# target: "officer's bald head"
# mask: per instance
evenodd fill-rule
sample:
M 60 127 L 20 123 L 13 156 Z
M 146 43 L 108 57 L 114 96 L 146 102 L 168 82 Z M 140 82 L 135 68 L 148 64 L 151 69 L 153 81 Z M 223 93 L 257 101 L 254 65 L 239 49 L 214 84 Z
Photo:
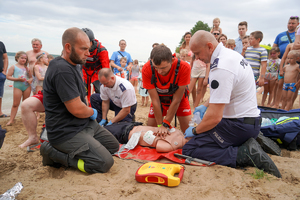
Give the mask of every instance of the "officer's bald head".
M 210 63 L 210 59 L 213 52 L 216 47 L 217 47 L 218 43 L 214 36 L 210 33 L 206 31 L 200 30 L 201 31 L 197 31 L 192 37 L 190 41 L 190 47 L 191 51 L 195 54 L 196 59 L 199 59 L 206 63 Z
M 113 75 L 114 77 L 114 75 L 111 69 L 109 68 L 102 68 L 99 72 L 98 76 L 100 80 L 101 77 L 105 77 L 107 79 L 111 78 Z

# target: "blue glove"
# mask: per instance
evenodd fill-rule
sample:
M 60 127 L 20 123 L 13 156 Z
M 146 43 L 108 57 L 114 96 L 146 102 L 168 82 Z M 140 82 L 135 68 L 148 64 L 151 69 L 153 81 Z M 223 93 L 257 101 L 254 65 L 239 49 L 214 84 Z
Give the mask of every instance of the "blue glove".
M 95 120 L 96 119 L 98 114 L 97 110 L 93 108 L 94 113 L 92 114 L 94 115 L 90 116 L 91 121 L 92 120 Z
M 110 121 L 107 125 L 109 125 L 114 124 Z
M 203 105 L 199 105 L 201 106 L 196 107 L 194 112 L 192 113 L 195 114 L 197 112 L 201 113 L 200 114 L 200 118 L 203 119 L 203 117 L 207 109 L 207 107 Z
M 99 124 L 101 126 L 103 126 L 107 121 L 104 119 L 102 119 Z
M 194 137 L 195 136 L 192 131 L 192 129 L 195 127 L 190 126 L 192 127 L 188 127 L 185 132 L 184 135 L 186 136 L 184 138 L 190 137 Z

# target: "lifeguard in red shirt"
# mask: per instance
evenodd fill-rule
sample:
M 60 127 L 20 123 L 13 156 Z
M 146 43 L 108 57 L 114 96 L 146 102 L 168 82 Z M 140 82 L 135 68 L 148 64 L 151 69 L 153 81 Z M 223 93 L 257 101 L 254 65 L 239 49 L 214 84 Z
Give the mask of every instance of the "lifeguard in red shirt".
M 150 97 L 152 101 L 148 118 L 148 126 L 159 126 L 157 133 L 158 136 L 162 135 L 163 137 L 167 134 L 170 134 L 168 130 L 171 126 L 170 124 L 176 114 L 179 120 L 180 127 L 183 132 L 188 128 L 188 124 L 191 119 L 191 111 L 188 99 L 188 91 L 187 87 L 190 82 L 190 76 L 191 70 L 190 65 L 186 62 L 173 57 L 169 48 L 164 45 L 159 45 L 152 49 L 150 59 L 143 67 L 142 71 L 143 87 L 148 90 Z
M 94 35 L 91 29 L 87 28 L 82 28 L 82 29 L 88 36 L 89 37 L 91 46 L 89 50 L 90 54 L 87 59 L 85 64 L 82 66 L 82 70 L 84 82 L 85 83 L 88 102 L 90 102 L 91 88 L 91 83 L 93 83 L 94 87 L 96 93 L 100 93 L 100 83 L 98 77 L 98 73 L 100 69 L 105 68 L 109 68 L 109 60 L 108 53 L 106 49 L 99 41 L 94 38 Z

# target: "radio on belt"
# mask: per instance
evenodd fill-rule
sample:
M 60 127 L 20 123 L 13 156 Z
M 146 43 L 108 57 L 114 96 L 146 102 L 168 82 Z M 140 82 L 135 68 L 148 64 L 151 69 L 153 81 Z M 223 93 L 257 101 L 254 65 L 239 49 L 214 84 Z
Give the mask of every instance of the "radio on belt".
M 148 162 L 140 167 L 137 171 L 135 175 L 135 177 L 138 182 L 147 183 L 154 183 L 164 185 L 170 187 L 174 187 L 179 185 L 183 177 L 184 171 L 184 167 L 180 165 L 176 164 L 159 163 L 153 162 Z M 178 177 L 173 176 L 176 174 L 179 173 Z

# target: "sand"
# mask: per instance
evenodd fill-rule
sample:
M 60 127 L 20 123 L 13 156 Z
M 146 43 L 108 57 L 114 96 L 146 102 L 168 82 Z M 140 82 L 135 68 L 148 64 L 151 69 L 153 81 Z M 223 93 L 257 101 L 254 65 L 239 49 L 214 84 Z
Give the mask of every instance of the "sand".
M 11 188 L 18 182 L 22 182 L 24 188 L 16 199 L 156 199 L 263 199 L 300 199 L 300 151 L 289 151 L 282 149 L 282 157 L 269 155 L 276 164 L 282 175 L 282 180 L 271 175 L 266 176 L 261 179 L 255 179 L 250 175 L 256 172 L 254 167 L 248 167 L 244 169 L 236 169 L 217 165 L 209 167 L 204 167 L 185 165 L 185 170 L 183 179 L 179 186 L 172 188 L 155 184 L 138 183 L 135 179 L 135 172 L 143 164 L 132 160 L 125 160 L 114 157 L 115 163 L 108 173 L 102 174 L 87 174 L 72 168 L 61 168 L 57 169 L 52 167 L 42 165 L 42 158 L 39 151 L 31 152 L 17 147 L 27 139 L 27 134 L 19 116 L 13 126 L 7 127 L 5 125 L 9 119 L 1 119 L 0 123 L 2 127 L 7 129 L 7 132 L 3 147 L 0 151 L 0 194 Z M 136 114 L 136 120 L 146 123 L 149 107 L 141 107 L 141 98 L 138 94 L 138 108 Z M 37 132 L 40 133 L 44 118 L 44 114 L 42 114 L 37 127 Z M 298 98 L 294 108 L 299 107 Z M 260 101 L 261 94 L 257 97 Z

